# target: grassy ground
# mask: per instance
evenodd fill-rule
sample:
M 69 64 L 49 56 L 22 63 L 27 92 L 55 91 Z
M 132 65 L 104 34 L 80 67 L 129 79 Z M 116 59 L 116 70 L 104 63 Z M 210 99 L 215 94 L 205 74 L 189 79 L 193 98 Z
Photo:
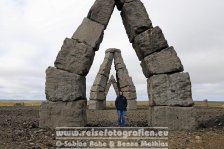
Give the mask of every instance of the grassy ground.
M 41 100 L 0 100 L 0 106 L 39 106 L 41 104 Z
M 220 102 L 216 101 L 207 101 L 209 102 L 201 101 L 194 101 L 196 107 L 197 106 L 202 106 L 215 107 L 223 107 L 224 109 L 224 101 Z
M 42 101 L 40 100 L 0 100 L 0 106 L 38 106 L 40 105 Z M 195 106 L 199 106 L 216 107 L 223 107 L 224 109 L 224 100 L 223 102 L 209 101 L 208 102 L 202 101 L 195 101 Z M 148 101 L 139 101 L 137 102 L 138 108 L 147 108 L 149 104 Z M 107 106 L 108 108 L 112 108 L 116 107 L 114 105 L 114 101 L 107 101 Z

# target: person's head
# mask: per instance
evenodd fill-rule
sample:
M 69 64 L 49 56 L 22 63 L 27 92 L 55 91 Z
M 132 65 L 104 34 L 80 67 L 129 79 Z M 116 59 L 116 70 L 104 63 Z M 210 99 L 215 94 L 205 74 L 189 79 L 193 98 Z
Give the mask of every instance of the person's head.
M 123 92 L 121 91 L 120 90 L 119 95 L 123 95 Z

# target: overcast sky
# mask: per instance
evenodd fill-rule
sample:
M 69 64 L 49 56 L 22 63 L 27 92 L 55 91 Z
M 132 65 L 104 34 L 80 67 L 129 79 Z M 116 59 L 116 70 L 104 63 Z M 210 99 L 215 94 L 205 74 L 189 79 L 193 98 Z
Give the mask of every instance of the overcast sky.
M 95 0 L 0 0 L 0 99 L 45 99 L 44 87 L 45 79 L 45 71 L 48 66 L 52 66 L 65 38 L 71 36 L 87 14 L 89 9 Z M 192 84 L 193 100 L 200 100 L 206 99 L 213 100 L 224 100 L 224 15 L 224 0 L 142 0 L 148 12 L 154 26 L 160 26 L 170 46 L 174 46 L 184 66 L 186 72 L 190 73 Z M 103 60 L 105 50 L 109 48 L 118 48 L 122 50 L 122 54 L 130 75 L 133 79 L 137 90 L 137 95 L 139 100 L 148 100 L 146 79 L 142 73 L 141 67 L 136 55 L 126 35 L 119 12 L 116 7 L 105 33 L 104 39 L 99 50 L 96 54 L 95 59 L 87 78 L 87 96 L 88 98 L 90 88 L 98 71 L 99 67 Z M 115 94 L 113 88 L 111 88 L 107 99 L 115 99 Z M 112 66 L 111 74 L 114 74 L 114 67 Z

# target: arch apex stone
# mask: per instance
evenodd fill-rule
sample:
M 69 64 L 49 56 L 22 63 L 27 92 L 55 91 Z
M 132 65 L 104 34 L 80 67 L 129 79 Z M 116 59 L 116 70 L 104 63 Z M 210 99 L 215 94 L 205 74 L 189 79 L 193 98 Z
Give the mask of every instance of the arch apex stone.
M 116 52 L 121 53 L 121 50 L 119 49 L 114 48 L 110 48 L 106 50 L 105 53 L 115 53 Z

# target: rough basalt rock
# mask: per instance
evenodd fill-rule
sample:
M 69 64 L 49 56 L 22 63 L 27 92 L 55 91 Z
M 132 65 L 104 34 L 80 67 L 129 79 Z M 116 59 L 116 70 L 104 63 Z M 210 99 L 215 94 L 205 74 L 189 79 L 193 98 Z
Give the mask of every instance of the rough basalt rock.
M 93 62 L 94 57 L 95 55 L 95 51 L 89 46 L 85 44 L 81 43 L 76 40 L 75 40 L 67 38 L 64 41 L 64 43 L 58 55 L 54 64 L 58 69 L 64 70 L 80 75 L 86 76 L 88 73 Z
M 105 90 L 105 88 L 98 85 L 94 85 L 91 87 L 91 91 L 96 92 L 104 92 Z
M 140 60 L 141 60 L 147 56 L 157 51 L 164 49 L 168 47 L 168 44 L 163 34 L 161 29 L 159 27 L 155 27 L 155 28 L 150 29 L 136 36 L 133 43 L 133 46 L 139 59 Z
M 108 80 L 108 77 L 103 76 L 105 75 L 98 74 L 97 75 L 94 81 L 93 86 L 100 86 L 104 88 L 105 88 Z
M 105 56 L 103 63 L 100 65 L 100 70 L 99 68 L 98 74 L 104 75 L 105 77 L 109 78 L 110 71 L 113 60 L 112 58 L 111 60 L 111 56 L 113 59 L 113 53 L 106 53 Z
M 126 66 L 121 55 L 121 53 L 117 52 L 115 52 L 114 55 L 114 62 L 115 70 L 124 69 L 126 69 Z
M 130 81 L 128 82 L 130 83 L 129 86 L 124 87 L 120 89 L 122 92 L 136 92 L 136 89 L 133 82 L 132 77 L 129 77 Z
M 107 26 L 113 12 L 115 5 L 115 1 L 113 0 L 96 0 L 92 7 L 91 8 L 89 12 L 87 17 L 92 20 L 97 22 L 105 26 L 106 29 L 106 25 Z
M 148 78 L 153 75 L 159 74 L 163 74 L 176 72 L 180 72 L 184 70 L 183 66 L 173 47 L 169 47 L 159 52 L 154 53 L 144 58 L 141 63 L 142 68 L 144 75 Z
M 142 2 L 138 0 L 136 0 L 128 3 L 124 3 L 123 7 L 122 8 L 121 15 L 123 22 L 124 25 L 128 36 L 129 37 L 129 41 L 132 43 L 134 38 L 139 34 L 147 30 L 148 29 L 152 28 L 152 25 L 151 20 L 150 20 L 146 10 Z
M 106 100 L 106 97 L 105 92 L 92 92 L 91 90 L 90 95 L 90 100 Z
M 88 104 L 88 109 L 94 109 L 95 111 L 95 109 L 99 110 L 103 110 L 106 109 L 106 100 L 90 100 Z
M 186 107 L 191 106 L 194 104 L 192 99 L 191 84 L 190 78 L 188 73 L 177 73 L 173 74 L 165 74 L 155 75 L 149 78 L 147 82 L 148 82 L 148 93 L 150 101 L 150 105 L 159 106 L 177 106 Z
M 98 50 L 101 42 L 102 42 L 104 33 L 104 25 L 98 23 L 91 20 L 85 17 L 82 23 L 75 32 L 72 37 L 72 38 L 77 40 L 90 46 L 95 50 Z
M 57 127 L 83 127 L 86 125 L 87 121 L 86 111 L 87 103 L 86 99 L 82 99 L 84 100 L 80 100 L 71 102 L 52 102 L 48 101 L 44 102 L 41 103 L 39 115 L 40 115 L 39 126 L 41 128 L 47 128 L 54 129 Z
M 121 50 L 119 49 L 114 48 L 110 48 L 106 50 L 105 53 L 116 53 L 114 52 L 118 53 L 121 53 Z
M 86 78 L 83 76 L 57 69 L 53 67 L 49 67 L 46 71 L 46 82 L 45 91 L 47 100 L 52 101 L 73 101 L 86 98 Z
M 112 52 L 107 52 L 106 50 L 104 60 L 106 59 L 110 59 L 112 62 L 114 58 L 114 53 Z
M 137 1 L 135 0 L 115 0 L 115 4 L 116 4 L 118 10 L 122 10 L 122 8 L 124 4 L 124 3 L 128 3 L 133 1 Z
M 130 78 L 127 70 L 125 69 L 118 69 L 120 70 L 116 71 L 116 76 L 118 83 L 119 88 L 121 88 L 129 86 L 131 83 L 130 82 Z
M 196 117 L 195 109 L 192 107 L 178 107 L 160 106 L 154 106 L 149 108 L 149 113 L 148 123 L 150 127 L 168 127 L 169 130 L 192 130 L 196 129 L 198 125 L 195 117 Z
M 128 100 L 134 100 L 138 97 L 136 97 L 136 92 L 123 92 L 123 94 L 127 99 Z

